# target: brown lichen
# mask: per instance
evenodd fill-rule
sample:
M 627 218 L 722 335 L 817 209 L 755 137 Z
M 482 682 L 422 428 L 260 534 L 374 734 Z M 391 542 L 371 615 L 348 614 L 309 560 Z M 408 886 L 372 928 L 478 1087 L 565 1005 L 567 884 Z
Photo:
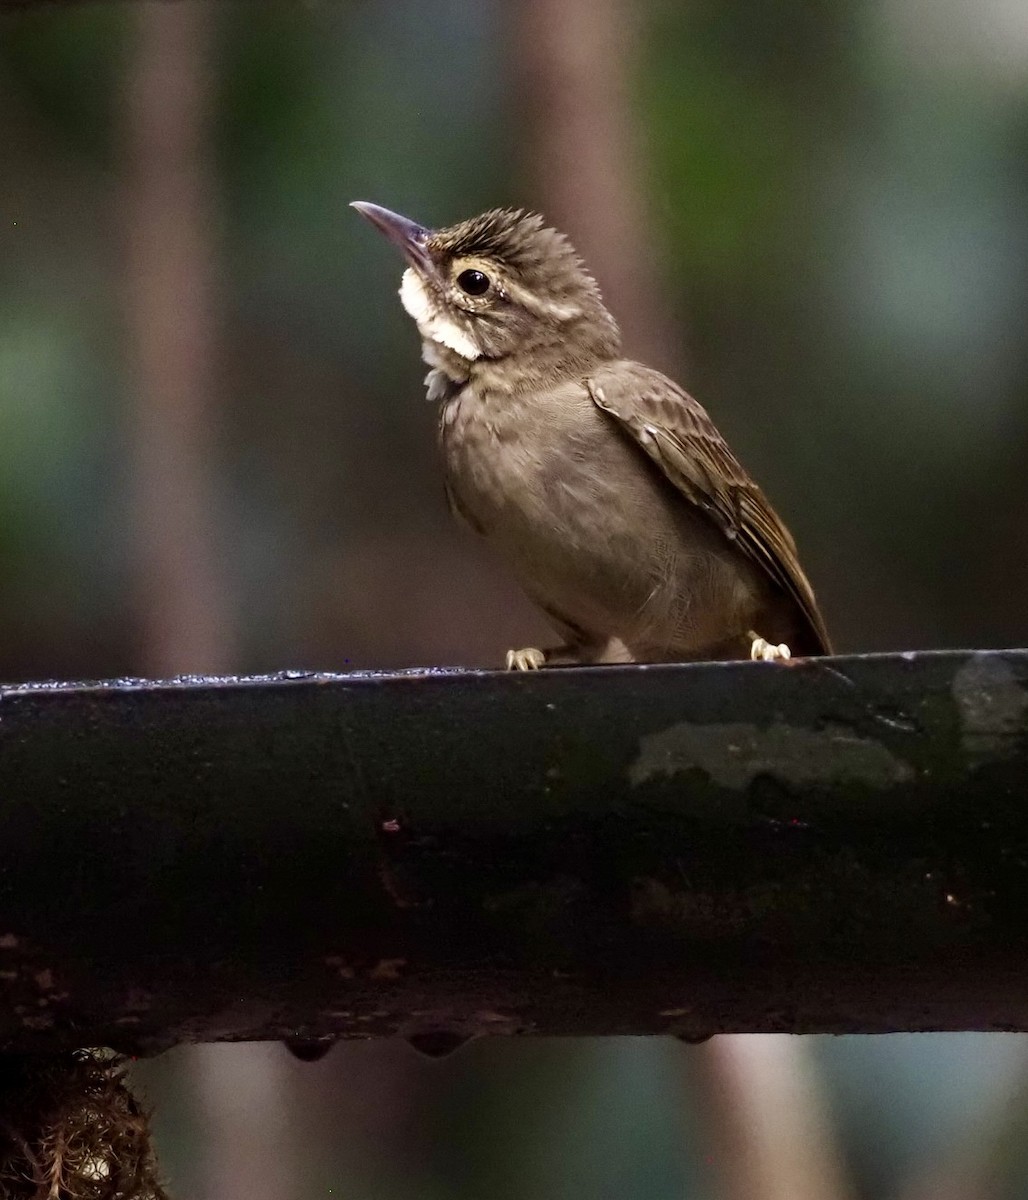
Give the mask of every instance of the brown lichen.
M 126 1086 L 124 1059 L 101 1051 L 84 1050 L 58 1056 L 0 1056 L 0 1195 L 5 1200 L 167 1200 L 160 1182 L 150 1141 L 149 1118 Z

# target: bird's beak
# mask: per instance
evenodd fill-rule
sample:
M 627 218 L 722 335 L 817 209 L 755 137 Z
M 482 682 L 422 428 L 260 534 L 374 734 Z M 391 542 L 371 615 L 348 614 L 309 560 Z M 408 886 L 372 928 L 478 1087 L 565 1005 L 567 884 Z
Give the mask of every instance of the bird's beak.
M 435 276 L 435 266 L 426 246 L 432 231 L 407 218 L 375 204 L 363 201 L 353 201 L 350 206 L 354 208 L 383 234 L 386 238 L 400 249 L 409 263 L 423 274 Z

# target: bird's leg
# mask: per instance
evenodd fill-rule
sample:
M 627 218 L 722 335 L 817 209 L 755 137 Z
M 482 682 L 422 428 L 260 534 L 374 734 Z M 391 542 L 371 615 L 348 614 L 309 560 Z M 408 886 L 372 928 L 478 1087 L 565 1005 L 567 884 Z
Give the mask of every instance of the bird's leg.
M 776 645 L 769 642 L 752 630 L 746 633 L 751 642 L 750 649 L 750 660 L 770 662 L 790 660 L 791 656 L 790 648 L 786 644 L 782 643 Z
M 636 661 L 631 652 L 619 638 L 611 638 L 604 642 L 597 643 L 590 641 L 570 640 L 559 646 L 544 650 L 532 648 L 507 651 L 506 666 L 508 670 L 534 670 L 546 666 L 573 666 L 607 664 L 624 664 Z
M 537 648 L 525 648 L 516 650 L 508 650 L 506 657 L 506 667 L 508 671 L 515 670 L 520 671 L 537 670 L 546 665 L 548 652 Z
M 539 669 L 545 666 L 572 665 L 580 665 L 583 660 L 580 647 L 570 643 L 547 649 L 528 648 L 508 651 L 506 657 L 506 669 L 522 671 Z

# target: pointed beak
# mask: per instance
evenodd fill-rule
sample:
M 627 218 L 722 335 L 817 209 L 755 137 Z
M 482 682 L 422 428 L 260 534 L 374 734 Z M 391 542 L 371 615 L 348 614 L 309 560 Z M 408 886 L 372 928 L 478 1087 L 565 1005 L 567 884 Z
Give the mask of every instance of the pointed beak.
M 435 267 L 426 247 L 431 231 L 407 218 L 375 204 L 364 201 L 353 201 L 350 206 L 354 208 L 383 234 L 386 238 L 400 249 L 409 263 L 425 275 L 435 275 Z

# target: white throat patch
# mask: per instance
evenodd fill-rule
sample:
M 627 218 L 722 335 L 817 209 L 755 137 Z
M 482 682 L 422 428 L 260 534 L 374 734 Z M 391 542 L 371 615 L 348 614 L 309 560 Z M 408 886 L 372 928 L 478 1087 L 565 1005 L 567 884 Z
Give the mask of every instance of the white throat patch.
M 423 338 L 444 346 L 468 361 L 475 361 L 482 353 L 466 332 L 442 313 L 438 311 L 422 280 L 411 267 L 404 272 L 399 293 L 404 309 L 414 319 Z

